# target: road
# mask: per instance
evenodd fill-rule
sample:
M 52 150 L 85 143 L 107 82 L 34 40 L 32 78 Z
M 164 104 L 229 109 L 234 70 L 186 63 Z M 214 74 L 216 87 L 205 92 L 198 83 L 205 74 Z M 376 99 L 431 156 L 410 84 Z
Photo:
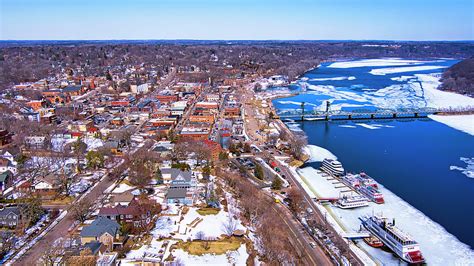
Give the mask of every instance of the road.
M 280 204 L 272 204 L 271 208 L 281 219 L 288 229 L 291 238 L 290 242 L 294 247 L 296 249 L 303 251 L 300 255 L 303 261 L 305 262 L 304 265 L 334 265 L 334 264 L 327 254 L 325 254 L 322 248 L 316 245 L 313 249 L 309 243 L 313 241 L 302 228 L 300 224 L 296 223 L 288 209 Z
M 23 255 L 12 264 L 15 265 L 36 265 L 40 259 L 46 247 L 51 244 L 59 238 L 67 236 L 68 229 L 72 226 L 75 221 L 72 213 L 68 212 L 65 217 Z M 90 191 L 87 196 L 78 200 L 80 202 L 86 200 L 94 202 L 102 196 L 104 195 L 104 191 L 113 184 L 114 184 L 115 180 L 110 180 L 108 177 L 108 172 L 106 176 L 99 181 Z M 160 83 L 160 87 L 167 86 L 173 82 L 176 72 L 177 71 L 173 68 L 169 76 Z M 95 94 L 95 92 L 92 92 L 86 96 L 87 98 Z M 143 123 L 135 129 L 137 131 L 145 124 Z
M 274 154 L 279 154 L 275 149 L 268 150 L 262 149 L 260 145 L 264 143 L 264 136 L 260 135 L 256 132 L 259 128 L 255 116 L 255 108 L 251 103 L 253 96 L 252 85 L 248 85 L 242 92 L 241 95 L 242 102 L 244 102 L 244 108 L 246 116 L 245 123 L 246 132 L 252 142 L 259 147 L 262 151 L 263 158 L 270 158 L 278 164 L 277 167 L 281 169 L 281 174 L 284 175 L 292 187 L 296 187 L 300 191 L 305 203 L 312 211 L 318 223 L 325 224 L 326 220 L 318 208 L 313 200 L 308 194 L 290 170 L 285 166 L 281 164 L 275 158 Z M 330 226 L 328 226 L 331 233 L 331 237 L 333 241 L 337 239 L 341 243 L 346 241 Z M 362 261 L 352 252 L 349 253 L 349 258 L 352 263 L 356 265 L 363 265 Z M 293 134 L 280 119 L 274 120 L 282 130 L 291 136 Z M 294 220 L 291 216 L 290 221 Z
M 65 217 L 42 238 L 29 250 L 15 262 L 14 261 L 13 265 L 35 265 L 40 259 L 47 246 L 52 244 L 56 240 L 67 235 L 68 230 L 73 224 L 75 220 L 73 216 L 72 212 L 68 212 Z M 86 199 L 92 201 L 97 199 L 105 193 L 102 193 L 116 181 L 114 180 L 110 180 L 107 175 L 94 187 L 92 189 L 87 196 L 80 200 L 82 201 Z

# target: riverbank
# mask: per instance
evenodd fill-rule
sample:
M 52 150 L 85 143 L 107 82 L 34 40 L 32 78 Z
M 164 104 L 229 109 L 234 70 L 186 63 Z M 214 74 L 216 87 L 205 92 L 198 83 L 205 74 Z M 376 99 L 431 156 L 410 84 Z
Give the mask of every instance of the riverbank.
M 356 172 L 364 171 L 375 178 L 384 187 L 387 203 L 382 206 L 388 209 L 380 209 L 385 215 L 400 221 L 400 228 L 412 235 L 418 240 L 429 264 L 461 264 L 474 260 L 472 225 L 474 221 L 474 214 L 468 212 L 472 185 L 472 145 L 473 141 L 470 126 L 474 120 L 472 116 L 439 116 L 428 119 L 399 120 L 352 122 L 302 122 L 294 123 L 288 128 L 306 132 L 309 144 L 321 147 L 333 154 L 343 163 L 347 171 Z M 348 111 L 370 108 L 418 108 L 431 107 L 449 109 L 463 109 L 474 106 L 474 100 L 465 96 L 438 90 L 440 71 L 412 69 L 407 73 L 408 65 L 449 67 L 453 62 L 448 60 L 433 60 L 421 62 L 410 62 L 395 60 L 389 63 L 406 67 L 396 70 L 392 66 L 388 67 L 385 60 L 376 62 L 369 61 L 354 67 L 355 62 L 340 62 L 344 68 L 323 66 L 316 71 L 308 73 L 300 83 L 306 83 L 307 90 L 300 95 L 272 101 L 277 110 L 296 110 L 303 101 L 308 108 L 324 106 L 324 102 L 331 101 L 331 111 L 341 107 Z M 357 218 L 358 212 L 343 211 L 328 205 L 335 217 L 348 229 L 357 230 L 361 224 Z M 313 176 L 315 169 L 303 171 L 305 180 L 314 182 L 307 185 L 309 191 L 316 195 L 319 189 L 324 189 L 323 181 Z M 377 249 L 373 256 L 386 264 L 395 264 L 399 262 L 392 254 Z M 390 68 L 385 75 L 372 75 L 370 70 Z M 362 209 L 367 214 L 381 205 Z M 304 166 L 319 167 L 317 163 L 310 162 Z M 313 148 L 317 156 L 321 155 L 323 151 Z M 334 195 L 334 191 L 328 189 L 325 194 Z M 367 247 L 370 252 L 375 249 Z M 393 198 L 393 203 L 387 201 Z

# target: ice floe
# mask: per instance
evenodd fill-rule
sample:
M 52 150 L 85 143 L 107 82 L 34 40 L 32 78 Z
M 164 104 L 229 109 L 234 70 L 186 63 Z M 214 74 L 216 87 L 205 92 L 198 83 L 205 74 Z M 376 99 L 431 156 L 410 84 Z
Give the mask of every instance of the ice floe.
M 340 77 L 324 78 L 313 78 L 309 80 L 311 81 L 335 81 L 350 80 L 354 80 L 357 78 L 353 76 L 348 76 L 350 77 Z
M 374 75 L 382 75 L 398 73 L 409 72 L 420 71 L 433 70 L 438 69 L 447 68 L 447 66 L 438 66 L 432 65 L 434 66 L 420 66 L 402 67 L 384 68 L 374 69 L 368 72 L 371 74 Z
M 349 68 L 363 67 L 390 66 L 399 66 L 414 65 L 421 64 L 429 62 L 429 61 L 408 60 L 396 58 L 387 58 L 383 59 L 369 59 L 352 61 L 338 62 L 333 63 L 327 67 L 332 68 Z
M 450 166 L 450 170 L 456 170 L 460 171 L 465 175 L 470 178 L 474 178 L 474 157 L 470 158 L 462 157 L 459 159 L 464 162 L 466 165 L 466 167 L 454 166 Z
M 394 77 L 390 79 L 394 81 L 404 82 L 409 80 L 412 79 L 416 78 L 416 76 L 402 76 L 398 77 Z

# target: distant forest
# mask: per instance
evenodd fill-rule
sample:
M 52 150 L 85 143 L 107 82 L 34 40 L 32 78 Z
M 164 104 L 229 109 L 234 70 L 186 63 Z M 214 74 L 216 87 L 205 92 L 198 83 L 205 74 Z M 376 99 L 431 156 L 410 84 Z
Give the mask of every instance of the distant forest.
M 287 75 L 290 79 L 294 79 L 306 71 L 322 62 L 346 59 L 389 57 L 397 57 L 419 59 L 446 57 L 461 59 L 471 57 L 474 53 L 474 42 L 398 42 L 376 41 L 249 41 L 30 41 L 0 41 L 0 91 L 7 89 L 21 82 L 33 81 L 63 73 L 88 76 L 103 76 L 109 73 L 121 75 L 129 66 L 138 66 L 156 71 L 159 76 L 166 74 L 170 66 L 198 66 L 206 76 L 217 78 L 224 75 L 223 66 L 231 66 L 243 76 L 249 73 L 256 73 L 263 76 L 275 74 Z M 461 88 L 467 88 L 470 83 L 470 90 L 472 94 L 472 82 L 465 82 L 462 78 L 454 78 L 456 83 L 463 84 Z M 446 77 L 446 89 L 455 90 L 454 84 Z M 467 70 L 458 76 L 468 75 L 471 71 Z M 458 69 L 452 73 L 462 73 Z M 200 80 L 207 80 L 204 75 Z
M 460 62 L 452 66 L 444 72 L 443 76 L 442 81 L 441 89 L 467 95 L 473 97 L 474 97 L 474 57 L 471 57 Z

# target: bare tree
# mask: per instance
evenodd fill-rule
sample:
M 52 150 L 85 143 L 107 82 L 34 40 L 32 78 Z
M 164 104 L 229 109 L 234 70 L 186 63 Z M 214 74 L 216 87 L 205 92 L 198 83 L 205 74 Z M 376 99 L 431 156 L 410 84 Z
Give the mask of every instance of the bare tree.
M 40 259 L 41 264 L 48 266 L 50 266 L 57 265 L 65 253 L 64 243 L 64 239 L 60 238 L 53 242 L 54 243 L 49 243 L 45 245 L 45 248 L 42 255 Z
M 81 221 L 79 222 L 84 222 L 87 218 L 89 212 L 92 206 L 92 203 L 86 198 L 83 199 L 72 204 L 69 210 L 72 214 L 75 219 Z
M 224 231 L 228 236 L 232 236 L 234 232 L 238 227 L 238 220 L 236 220 L 229 212 L 228 218 L 222 225 Z

